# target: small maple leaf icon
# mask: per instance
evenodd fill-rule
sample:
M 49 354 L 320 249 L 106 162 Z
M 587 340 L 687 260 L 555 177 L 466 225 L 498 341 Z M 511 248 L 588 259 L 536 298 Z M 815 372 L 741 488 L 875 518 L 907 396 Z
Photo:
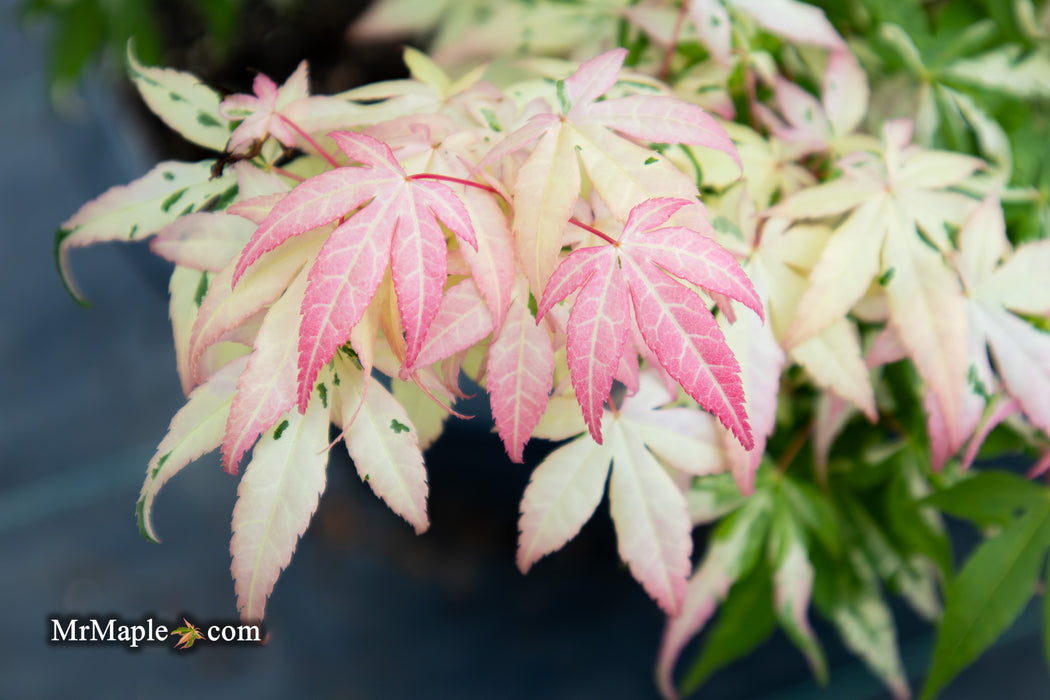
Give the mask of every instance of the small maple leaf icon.
M 202 635 L 199 629 L 184 618 L 184 626 L 174 629 L 171 634 L 180 635 L 179 642 L 175 645 L 175 649 L 190 648 L 196 640 L 202 639 Z

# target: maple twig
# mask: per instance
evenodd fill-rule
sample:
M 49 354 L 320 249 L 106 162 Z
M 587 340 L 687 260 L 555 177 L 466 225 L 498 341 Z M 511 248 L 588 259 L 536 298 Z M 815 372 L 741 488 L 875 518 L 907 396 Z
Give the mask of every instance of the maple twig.
M 670 71 L 672 59 L 677 47 L 677 44 L 681 34 L 689 4 L 689 0 L 683 0 L 674 26 L 670 42 L 667 50 L 665 54 L 657 75 L 660 80 L 666 81 Z
M 757 132 L 762 133 L 762 128 L 756 114 L 755 108 L 758 103 L 757 90 L 754 71 L 751 68 L 749 60 L 745 69 L 745 76 L 744 83 L 747 94 L 748 104 L 748 120 L 752 128 Z
M 297 182 L 304 182 L 306 178 L 279 167 L 275 166 L 270 166 L 270 170 L 278 175 L 291 179 Z
M 291 128 L 305 140 L 310 145 L 333 167 L 337 168 L 341 166 L 336 160 L 311 137 L 305 132 L 295 123 L 283 115 L 277 114 L 281 121 Z
M 429 173 L 420 173 L 410 176 L 410 179 L 430 179 L 446 181 L 477 188 L 497 195 L 502 196 L 498 190 L 487 185 L 451 176 Z M 570 218 L 569 223 L 573 224 L 599 237 L 614 246 L 619 247 L 619 242 L 597 229 L 581 222 L 574 218 Z
M 788 469 L 796 457 L 798 453 L 808 440 L 814 428 L 814 424 L 811 420 L 804 428 L 796 433 L 789 444 L 788 444 L 776 465 L 776 471 L 782 474 Z
M 619 242 L 601 231 L 593 227 L 583 223 L 574 218 L 570 218 L 568 222 L 591 233 L 601 238 L 615 247 L 619 247 Z
M 410 176 L 410 179 L 431 179 L 451 182 L 480 189 L 500 196 L 499 191 L 492 187 L 484 184 L 455 177 L 431 173 L 421 173 Z
M 908 436 L 908 430 L 894 415 L 886 413 L 880 413 L 879 418 L 880 422 L 884 422 L 891 430 L 902 436 Z

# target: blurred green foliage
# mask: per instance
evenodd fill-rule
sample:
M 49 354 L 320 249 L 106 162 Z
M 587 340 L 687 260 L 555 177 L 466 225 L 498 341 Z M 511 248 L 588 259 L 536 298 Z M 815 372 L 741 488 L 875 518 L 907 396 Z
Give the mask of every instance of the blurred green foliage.
M 159 2 L 148 0 L 24 0 L 18 7 L 19 19 L 24 23 L 46 23 L 51 31 L 49 46 L 49 79 L 53 90 L 60 92 L 74 85 L 91 64 L 105 59 L 123 62 L 126 44 L 133 37 L 137 54 L 148 64 L 164 63 L 166 54 L 174 40 L 187 30 L 185 19 L 200 30 L 200 38 L 217 57 L 223 55 L 234 40 L 238 22 L 246 0 L 188 0 Z

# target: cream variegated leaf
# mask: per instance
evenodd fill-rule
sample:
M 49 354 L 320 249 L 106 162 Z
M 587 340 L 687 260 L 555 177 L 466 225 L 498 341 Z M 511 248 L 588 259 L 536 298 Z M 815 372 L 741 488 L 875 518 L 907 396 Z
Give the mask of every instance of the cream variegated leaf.
M 171 69 L 145 66 L 139 62 L 134 53 L 132 43 L 129 42 L 126 55 L 129 74 L 145 104 L 172 129 L 191 142 L 217 152 L 224 151 L 233 126 L 228 119 L 220 113 L 221 95 L 206 85 L 196 75 Z
M 618 422 L 611 427 L 610 444 L 613 462 L 609 493 L 611 515 L 616 528 L 619 554 L 633 575 L 665 612 L 672 616 L 680 611 L 685 591 L 692 548 L 690 533 L 692 528 L 685 498 L 668 474 L 638 437 L 632 434 L 624 423 Z
M 155 542 L 161 541 L 153 527 L 151 517 L 153 501 L 162 486 L 189 463 L 216 448 L 221 443 L 234 394 L 237 380 L 246 366 L 247 358 L 239 358 L 216 373 L 205 383 L 195 388 L 189 395 L 187 402 L 173 418 L 168 431 L 150 462 L 136 509 L 140 532 L 148 539 Z
M 391 392 L 398 404 L 402 406 L 417 432 L 417 440 L 420 450 L 425 451 L 441 436 L 446 422 L 449 417 L 449 412 L 431 398 L 427 396 L 419 386 L 412 382 L 393 380 Z
M 127 185 L 116 186 L 84 205 L 61 225 L 55 239 L 55 257 L 63 280 L 71 294 L 80 302 L 82 297 L 69 271 L 68 254 L 71 248 L 104 241 L 136 241 L 148 238 L 184 215 L 203 209 L 235 191 L 235 176 L 228 174 L 213 179 L 211 171 L 213 163 L 209 161 L 193 163 L 166 161 L 154 167 L 149 173 Z
M 318 392 L 314 394 L 304 415 L 291 410 L 272 431 L 267 431 L 259 441 L 238 487 L 237 502 L 234 510 L 230 550 L 232 557 L 231 569 L 234 580 L 239 615 L 244 622 L 261 622 L 267 601 L 282 570 L 288 566 L 299 539 L 309 525 L 326 484 L 326 477 L 329 412 Z
M 150 242 L 152 252 L 176 264 L 201 270 L 217 273 L 227 266 L 246 244 L 255 228 L 251 222 L 242 217 L 224 212 L 200 212 L 182 216 L 161 230 Z
M 426 502 L 428 491 L 426 472 L 416 430 L 406 411 L 382 384 L 372 377 L 367 377 L 340 354 L 335 364 L 340 384 L 331 383 L 331 390 L 339 404 L 343 423 L 343 437 L 360 478 L 419 534 L 429 527 Z
M 240 281 L 236 288 L 232 288 L 236 262 L 232 261 L 211 279 L 194 323 L 189 344 L 189 367 L 195 383 L 206 376 L 200 361 L 206 350 L 271 304 L 285 291 L 306 263 L 316 256 L 331 228 L 320 229 L 301 236 L 280 249 L 264 255 Z
M 576 535 L 593 514 L 603 496 L 612 454 L 609 446 L 596 444 L 588 437 L 573 440 L 552 452 L 534 471 L 521 503 L 520 533 L 517 560 L 519 569 L 526 573 L 539 558 L 559 549 Z
M 195 324 L 200 304 L 202 291 L 206 291 L 211 278 L 208 273 L 180 266 L 176 266 L 169 281 L 169 317 L 171 321 L 176 360 L 176 366 L 180 382 L 184 395 L 188 396 L 196 384 L 190 368 L 190 344 L 192 329 Z
M 812 597 L 815 571 L 810 559 L 807 544 L 802 526 L 783 504 L 778 504 L 772 525 L 769 546 L 773 569 L 774 603 L 779 621 L 791 640 L 805 656 L 818 682 L 826 684 L 828 677 L 827 662 L 821 644 L 808 620 L 808 611 Z
M 619 552 L 635 577 L 668 614 L 680 610 L 689 564 L 691 522 L 687 503 L 672 474 L 710 474 L 722 468 L 721 450 L 712 418 L 698 409 L 674 405 L 675 396 L 667 393 L 655 371 L 642 375 L 638 393 L 625 399 L 618 412 L 604 411 L 603 430 L 610 438 L 600 445 L 584 434 L 555 450 L 535 469 L 522 501 L 518 558 L 519 567 L 526 571 L 535 561 L 557 549 L 574 537 L 593 513 L 601 499 L 607 477 L 610 483 L 610 505 L 617 532 Z M 548 413 L 558 413 L 562 404 L 552 399 Z M 536 433 L 543 434 L 542 424 Z
M 889 234 L 884 251 L 883 266 L 895 270 L 886 287 L 890 305 L 891 323 L 931 392 L 935 395 L 944 420 L 951 451 L 958 449 L 965 440 L 962 411 L 967 366 L 965 349 L 967 339 L 965 306 L 961 287 L 956 276 L 939 255 L 902 226 Z
M 734 439 L 725 440 L 727 461 L 741 492 L 748 496 L 754 492 L 755 476 L 765 452 L 766 440 L 772 435 L 775 425 L 777 403 L 780 386 L 780 377 L 786 358 L 774 335 L 771 323 L 764 323 L 758 318 L 750 314 L 730 324 L 724 315 L 719 321 L 729 347 L 740 364 L 746 411 L 751 423 L 756 445 L 749 451 Z M 748 268 L 749 275 L 760 297 L 768 298 L 767 287 L 759 266 Z
M 689 640 L 702 630 L 727 595 L 732 585 L 753 567 L 761 551 L 772 513 L 772 500 L 767 493 L 761 492 L 752 497 L 716 530 L 703 557 L 688 582 L 680 611 L 669 619 L 665 628 L 657 660 L 656 675 L 657 684 L 664 698 L 677 699 L 677 695 L 673 674 L 678 659 Z

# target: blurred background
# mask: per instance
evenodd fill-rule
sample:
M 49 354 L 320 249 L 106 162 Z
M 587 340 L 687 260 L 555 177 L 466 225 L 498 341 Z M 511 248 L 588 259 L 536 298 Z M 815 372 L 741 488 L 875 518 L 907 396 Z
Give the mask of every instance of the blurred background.
M 202 644 L 185 653 L 160 644 L 132 652 L 119 646 L 52 646 L 47 643 L 50 616 L 117 616 L 127 621 L 232 621 L 236 615 L 227 544 L 237 480 L 223 473 L 214 454 L 197 461 L 166 486 L 155 507 L 155 525 L 165 542 L 153 545 L 138 535 L 133 509 L 149 458 L 184 400 L 178 385 L 166 304 L 167 266 L 141 245 L 99 245 L 72 252 L 73 271 L 93 308 L 77 308 L 59 282 L 52 256 L 54 230 L 84 202 L 144 173 L 160 158 L 197 158 L 200 154 L 159 132 L 129 90 L 114 54 L 98 54 L 137 32 L 143 60 L 191 69 L 222 91 L 245 90 L 258 70 L 281 82 L 302 58 L 310 59 L 314 91 L 332 92 L 401 74 L 399 45 L 353 46 L 344 30 L 366 3 L 334 0 L 190 2 L 0 0 L 0 122 L 5 138 L 0 187 L 0 586 L 0 698 L 324 697 L 328 698 L 655 698 L 652 669 L 663 624 L 663 615 L 619 563 L 606 503 L 574 542 L 523 577 L 514 566 L 518 504 L 530 470 L 551 447 L 530 444 L 526 466 L 511 464 L 487 424 L 487 404 L 477 399 L 461 410 L 479 418 L 454 422 L 428 454 L 431 530 L 419 538 L 359 481 L 342 449 L 333 450 L 327 490 L 310 528 L 267 606 L 268 646 L 224 647 Z M 815 621 L 832 663 L 831 686 L 821 690 L 811 681 L 803 659 L 779 632 L 756 653 L 714 675 L 698 698 L 884 698 L 880 685 Z M 1047 681 L 1038 610 L 1031 609 L 1001 641 L 942 696 L 951 700 L 1045 696 Z M 914 682 L 920 681 L 932 644 L 931 631 L 901 607 L 897 609 L 904 659 Z

